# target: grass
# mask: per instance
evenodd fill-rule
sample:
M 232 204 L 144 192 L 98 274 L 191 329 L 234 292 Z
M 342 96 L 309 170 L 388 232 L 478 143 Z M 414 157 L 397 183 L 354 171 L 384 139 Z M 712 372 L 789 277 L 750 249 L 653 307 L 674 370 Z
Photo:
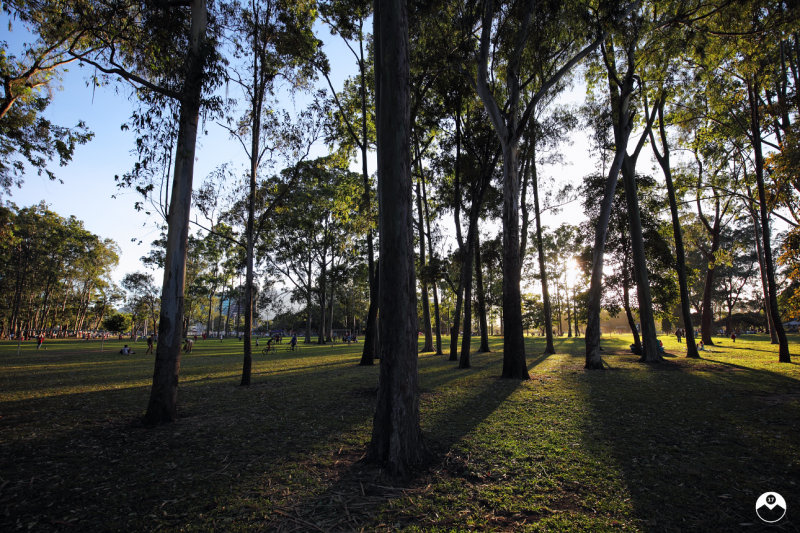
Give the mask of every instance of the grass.
M 370 436 L 378 367 L 358 367 L 361 345 L 304 346 L 297 352 L 282 350 L 271 356 L 256 355 L 252 387 L 240 388 L 241 342 L 197 341 L 193 353 L 182 358 L 178 422 L 152 430 L 136 423 L 147 403 L 153 363 L 140 342 L 133 357 L 119 356 L 120 343 L 57 341 L 37 352 L 34 343 L 24 344 L 18 356 L 16 343 L 0 343 L 0 530 L 67 531 L 397 531 L 698 531 L 761 530 L 754 503 L 761 492 L 778 491 L 788 502 L 787 518 L 770 530 L 793 531 L 799 529 L 800 489 L 800 365 L 777 363 L 777 351 L 763 336 L 722 339 L 698 360 L 688 360 L 674 337 L 663 337 L 668 357 L 662 365 L 642 365 L 627 350 L 630 336 L 605 338 L 607 371 L 583 371 L 582 339 L 557 339 L 557 355 L 541 356 L 542 340 L 528 340 L 529 382 L 500 380 L 502 338 L 492 338 L 492 354 L 473 354 L 473 369 L 464 370 L 433 354 L 420 355 L 421 423 L 433 459 L 415 478 L 399 482 L 384 478 L 380 470 L 360 461 Z M 792 356 L 798 361 L 798 336 L 790 337 Z

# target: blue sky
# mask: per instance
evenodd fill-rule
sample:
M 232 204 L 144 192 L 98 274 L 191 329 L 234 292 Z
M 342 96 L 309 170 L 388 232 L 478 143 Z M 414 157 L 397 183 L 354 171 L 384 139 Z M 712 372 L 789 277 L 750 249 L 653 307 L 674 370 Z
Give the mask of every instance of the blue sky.
M 149 216 L 135 210 L 134 205 L 142 197 L 133 190 L 118 188 L 113 176 L 123 174 L 131 169 L 135 159 L 131 152 L 135 145 L 135 135 L 130 131 L 123 131 L 120 126 L 129 119 L 133 106 L 129 98 L 130 90 L 124 83 L 97 88 L 88 85 L 87 80 L 95 73 L 92 68 L 71 64 L 62 75 L 61 86 L 52 91 L 52 102 L 44 114 L 55 123 L 64 126 L 72 126 L 82 119 L 96 136 L 88 144 L 77 147 L 72 162 L 65 167 L 51 166 L 63 184 L 32 173 L 27 174 L 22 188 L 13 190 L 9 200 L 21 207 L 36 204 L 43 200 L 56 212 L 65 217 L 73 215 L 84 222 L 87 229 L 102 237 L 114 239 L 121 249 L 120 264 L 113 277 L 119 282 L 126 273 L 144 269 L 138 259 L 150 251 L 150 243 L 158 237 L 155 214 Z M 209 135 L 199 134 L 194 179 L 195 186 L 201 184 L 207 174 L 219 164 L 230 161 L 237 165 L 244 161 L 245 156 L 238 143 L 216 124 L 206 123 L 201 126 Z M 317 25 L 317 36 L 325 41 L 325 50 L 332 63 L 331 77 L 338 90 L 346 77 L 355 71 L 353 57 L 338 37 L 331 37 L 326 28 Z M 7 15 L 0 16 L 0 39 L 8 42 L 10 51 L 19 50 L 23 39 L 30 39 L 30 35 L 17 21 L 10 32 Z M 305 105 L 306 99 L 298 94 L 295 103 L 289 102 L 289 107 Z
M 156 214 L 149 216 L 134 209 L 134 203 L 142 198 L 135 191 L 117 188 L 114 177 L 132 169 L 135 135 L 119 127 L 129 119 L 133 106 L 129 99 L 130 89 L 124 83 L 94 89 L 86 83 L 93 73 L 93 69 L 74 64 L 63 74 L 61 88 L 53 92 L 52 102 L 45 114 L 57 124 L 72 126 L 82 119 L 96 135 L 91 142 L 77 148 L 72 162 L 66 167 L 55 167 L 57 174 L 64 183 L 52 182 L 33 173 L 27 176 L 22 189 L 15 189 L 10 199 L 20 207 L 35 204 L 43 200 L 56 212 L 66 217 L 72 215 L 84 221 L 86 228 L 102 237 L 114 239 L 121 249 L 120 264 L 113 276 L 118 282 L 127 273 L 143 269 L 139 258 L 149 252 L 151 241 L 158 237 Z M 220 164 L 226 162 L 243 163 L 245 156 L 238 142 L 230 139 L 225 131 L 214 123 L 202 125 L 209 135 L 199 135 L 194 180 L 195 186 L 200 185 L 208 173 Z M 573 144 L 563 146 L 565 162 L 554 167 L 543 166 L 540 174 L 575 180 L 594 170 L 585 136 L 576 132 L 572 137 Z M 340 89 L 345 78 L 355 72 L 354 58 L 338 36 L 331 37 L 326 28 L 317 25 L 316 34 L 325 42 L 325 51 L 331 62 L 331 77 L 335 87 Z M 0 18 L 0 40 L 7 40 L 12 51 L 19 45 L 20 39 L 30 39 L 29 35 L 16 23 L 13 34 L 8 31 L 7 16 Z M 557 216 L 545 212 L 543 223 L 553 228 L 565 220 L 575 223 L 583 216 L 580 207 L 573 205 Z M 573 104 L 582 101 L 585 87 L 580 85 L 560 99 L 559 103 Z M 306 98 L 299 95 L 295 98 L 285 98 L 288 107 L 305 105 Z M 373 159 L 370 163 L 370 173 L 375 171 Z M 317 85 L 327 88 L 324 79 Z M 452 233 L 453 229 L 445 227 L 445 233 Z M 231 86 L 229 95 L 234 96 L 234 90 Z M 443 222 L 452 226 L 450 218 Z M 360 172 L 360 164 L 355 164 L 356 170 Z M 454 245 L 451 240 L 445 247 Z

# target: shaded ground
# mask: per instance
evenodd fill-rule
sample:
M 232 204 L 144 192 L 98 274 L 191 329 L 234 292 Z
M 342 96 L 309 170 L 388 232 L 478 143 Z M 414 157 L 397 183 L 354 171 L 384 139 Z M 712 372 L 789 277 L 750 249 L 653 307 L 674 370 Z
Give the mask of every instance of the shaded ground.
M 147 401 L 153 363 L 140 344 L 135 356 L 121 357 L 116 344 L 57 342 L 38 352 L 31 343 L 17 357 L 15 345 L 0 342 L 0 530 L 129 531 L 245 531 L 461 530 L 540 531 L 677 531 L 762 530 L 754 509 L 757 496 L 766 491 L 779 491 L 789 503 L 787 517 L 771 531 L 796 531 L 800 509 L 800 365 L 778 363 L 774 347 L 762 338 L 724 339 L 699 361 L 687 360 L 674 338 L 663 338 L 669 357 L 663 365 L 642 365 L 626 352 L 629 336 L 605 339 L 607 371 L 583 371 L 582 340 L 558 339 L 556 356 L 541 357 L 542 341 L 531 341 L 528 347 L 531 382 L 500 380 L 502 339 L 493 339 L 494 353 L 473 355 L 473 369 L 459 370 L 444 358 L 426 354 L 420 357 L 422 426 L 434 460 L 413 479 L 395 483 L 359 460 L 370 435 L 378 367 L 359 367 L 360 345 L 302 346 L 301 351 L 256 357 L 252 387 L 240 389 L 241 345 L 238 341 L 197 341 L 193 354 L 183 357 L 178 423 L 147 430 L 136 423 Z M 790 345 L 794 359 L 800 357 L 796 336 Z

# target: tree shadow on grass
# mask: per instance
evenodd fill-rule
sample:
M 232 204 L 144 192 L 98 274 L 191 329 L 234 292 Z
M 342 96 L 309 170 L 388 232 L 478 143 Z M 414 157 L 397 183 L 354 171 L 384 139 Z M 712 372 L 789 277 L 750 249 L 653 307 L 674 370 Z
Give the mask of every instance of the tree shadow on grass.
M 461 488 L 466 484 L 480 481 L 466 458 L 462 457 L 457 443 L 473 432 L 520 387 L 520 381 L 499 379 L 496 375 L 498 352 L 473 355 L 472 376 L 458 369 L 452 362 L 431 358 L 424 364 L 435 367 L 445 365 L 433 372 L 428 367 L 421 374 L 421 413 L 426 445 L 430 453 L 430 462 L 409 479 L 399 480 L 387 478 L 380 467 L 363 462 L 363 447 L 350 450 L 350 454 L 334 467 L 328 476 L 332 482 L 316 491 L 287 501 L 285 506 L 277 508 L 264 527 L 269 530 L 294 530 L 338 531 L 398 529 L 412 525 L 419 527 L 452 527 L 456 524 L 439 524 L 436 516 L 419 516 L 402 512 L 403 503 L 415 498 L 441 499 L 444 495 L 427 493 L 432 484 L 450 483 Z M 530 370 L 550 356 L 543 355 L 528 365 Z
M 179 390 L 179 421 L 149 430 L 131 423 L 146 404 L 149 386 L 131 386 L 114 390 L 116 374 L 97 376 L 87 369 L 82 377 L 94 386 L 110 380 L 105 389 L 66 393 L 61 396 L 0 403 L 0 413 L 17 412 L 21 415 L 0 419 L 4 430 L 0 445 L 0 529 L 73 530 L 112 531 L 186 527 L 204 530 L 225 530 L 231 527 L 265 529 L 286 509 L 309 509 L 323 491 L 336 499 L 342 486 L 357 487 L 355 504 L 370 514 L 371 498 L 378 492 L 383 502 L 398 491 L 383 483 L 380 471 L 364 465 L 368 473 L 361 475 L 359 459 L 369 437 L 378 367 L 354 367 L 349 356 L 336 362 L 323 355 L 314 361 L 298 356 L 285 367 L 269 368 L 270 362 L 258 362 L 251 388 L 240 388 L 229 376 L 241 365 L 238 357 L 185 360 L 199 367 L 186 369 Z M 503 401 L 520 384 L 487 376 L 484 382 L 486 391 L 476 390 L 465 403 L 444 393 L 465 373 L 457 372 L 451 363 L 432 358 L 430 362 L 450 370 L 423 377 L 422 405 L 441 406 L 442 433 L 437 422 L 427 438 L 433 451 L 445 450 Z M 374 482 L 360 482 L 370 472 L 375 473 Z M 298 497 L 309 505 L 298 505 Z
M 591 410 L 584 434 L 585 444 L 599 459 L 614 464 L 629 491 L 634 513 L 648 531 L 714 531 L 739 529 L 745 525 L 753 531 L 763 526 L 755 514 L 755 501 L 762 492 L 773 491 L 781 493 L 791 507 L 800 503 L 800 460 L 800 434 L 796 428 L 800 416 L 800 385 L 797 380 L 778 374 L 744 366 L 708 360 L 690 361 L 686 359 L 645 366 L 618 361 L 614 369 L 603 372 L 587 372 L 585 383 Z M 795 531 L 800 524 L 791 513 L 772 530 Z
M 371 414 L 371 402 L 347 392 L 376 380 L 376 370 L 355 368 L 343 361 L 339 370 L 317 367 L 301 371 L 255 376 L 253 388 L 240 388 L 227 375 L 182 381 L 179 390 L 179 421 L 149 430 L 132 423 L 146 404 L 149 386 L 67 393 L 61 396 L 0 403 L 1 414 L 15 413 L 1 420 L 4 438 L 0 439 L 0 531 L 21 527 L 44 531 L 64 529 L 90 531 L 153 530 L 158 527 L 179 527 L 188 523 L 202 524 L 201 529 L 225 529 L 225 524 L 271 508 L 270 499 L 257 498 L 253 495 L 272 494 L 276 484 L 297 482 L 287 479 L 282 466 L 300 455 L 353 438 Z M 239 365 L 238 358 L 228 358 L 215 369 L 226 371 Z M 258 501 L 252 509 L 239 504 Z M 95 384 L 90 371 L 84 377 Z

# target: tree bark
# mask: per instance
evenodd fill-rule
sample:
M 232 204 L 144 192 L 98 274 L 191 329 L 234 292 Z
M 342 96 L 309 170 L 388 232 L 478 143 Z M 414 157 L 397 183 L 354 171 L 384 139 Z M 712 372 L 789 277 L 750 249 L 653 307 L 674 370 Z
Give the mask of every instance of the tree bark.
M 405 477 L 424 460 L 425 452 L 419 421 L 417 361 L 417 325 L 415 277 L 412 230 L 412 182 L 411 177 L 408 40 L 407 4 L 402 0 L 375 1 L 374 22 L 378 152 L 378 183 L 381 267 L 380 272 L 381 358 L 376 408 L 371 441 L 367 453 L 367 459 L 383 465 L 391 476 Z
M 417 147 L 417 156 L 418 178 L 416 187 L 418 222 L 419 250 L 419 261 L 420 269 L 423 273 L 426 265 L 425 230 L 423 215 L 421 187 L 422 175 L 421 155 Z M 430 310 L 430 303 L 427 280 L 424 273 L 421 280 L 422 307 L 423 315 L 423 323 L 424 345 L 420 352 L 434 352 L 433 343 Z
M 479 353 L 487 353 L 491 351 L 489 346 L 488 337 L 488 329 L 486 311 L 486 306 L 483 279 L 482 267 L 480 249 L 480 235 L 476 232 L 475 241 L 475 264 L 476 286 L 478 305 L 478 310 L 481 332 L 481 337 Z
M 477 231 L 477 210 L 475 204 L 475 199 L 473 196 L 473 204 L 470 210 L 470 219 L 467 240 L 467 247 L 462 266 L 463 292 L 464 292 L 463 307 L 463 319 L 461 349 L 461 353 L 459 359 L 459 368 L 465 369 L 470 367 L 470 356 L 472 329 L 472 291 L 473 269 L 474 246 L 475 238 Z
M 778 344 L 778 337 L 772 322 L 772 317 L 769 308 L 769 301 L 770 297 L 766 274 L 766 270 L 761 240 L 761 231 L 759 221 L 758 223 L 759 214 L 755 212 L 751 212 L 751 216 L 754 226 L 756 250 L 759 266 L 759 270 L 762 287 L 762 292 L 764 296 L 764 310 L 767 323 L 767 328 L 770 335 L 771 344 Z
M 522 324 L 521 295 L 521 265 L 519 223 L 519 208 L 520 186 L 517 170 L 517 147 L 515 143 L 503 142 L 504 170 L 503 205 L 503 311 L 504 337 L 504 352 L 502 378 L 529 379 L 525 354 L 524 335 Z
M 758 106 L 759 87 L 756 80 L 748 79 L 747 87 L 750 106 L 750 114 L 752 141 L 754 153 L 756 177 L 758 190 L 761 230 L 769 296 L 769 310 L 779 342 L 779 362 L 791 363 L 791 359 L 788 344 L 788 340 L 781 320 L 777 302 L 777 286 L 775 280 L 775 270 L 772 256 L 769 217 L 764 180 L 764 165 L 762 148 L 760 118 Z
M 436 281 L 434 279 L 432 286 L 434 301 L 434 309 L 435 319 L 434 317 L 436 336 L 436 355 L 442 355 L 441 324 L 440 308 L 438 294 L 438 289 Z M 422 174 L 422 184 L 421 184 L 427 234 L 428 254 L 430 258 L 434 258 L 430 222 L 430 217 L 427 200 L 424 174 Z
M 657 149 L 655 140 L 652 130 L 650 136 L 654 154 L 661 167 L 665 178 L 672 222 L 673 234 L 675 242 L 676 270 L 678 277 L 681 302 L 681 311 L 687 347 L 687 358 L 700 358 L 694 338 L 694 330 L 691 315 L 691 306 L 688 288 L 688 280 L 683 239 L 683 233 L 681 228 L 674 183 L 672 179 L 670 160 L 670 150 L 667 140 L 665 123 L 663 110 L 666 96 L 662 95 L 657 103 L 658 109 L 659 131 L 663 153 Z
M 544 312 L 546 344 L 544 354 L 555 354 L 555 350 L 553 341 L 552 312 L 548 284 L 548 278 L 544 250 L 541 221 L 541 212 L 539 199 L 537 167 L 535 161 L 535 147 L 534 147 L 532 167 L 532 185 L 534 197 L 534 207 L 536 231 L 536 243 L 538 255 L 538 259 L 542 289 Z
M 602 281 L 605 244 L 618 176 L 624 155 L 626 150 L 618 144 L 615 156 L 608 173 L 600 213 L 595 233 L 595 243 L 593 249 L 592 270 L 587 308 L 587 322 L 585 330 L 586 357 L 585 364 L 585 369 L 603 369 L 603 362 L 600 353 L 600 308 L 602 293 Z M 627 114 L 627 106 L 623 109 Z
M 193 0 L 191 10 L 190 48 L 187 59 L 188 67 L 180 109 L 180 121 L 176 151 L 173 184 L 171 195 L 159 327 L 159 341 L 157 346 L 152 388 L 146 413 L 143 420 L 146 425 L 154 425 L 174 421 L 177 417 L 177 393 L 182 341 L 180 330 L 183 318 L 185 273 L 195 150 L 203 81 L 204 59 L 201 51 L 207 27 L 207 10 L 205 0 Z
M 461 120 L 460 116 L 461 108 L 461 101 L 459 97 L 458 107 L 456 113 L 456 154 L 454 174 L 455 175 L 454 198 L 454 217 L 457 241 L 459 248 L 460 256 L 463 264 L 465 251 L 466 247 L 462 237 L 460 213 L 462 193 L 461 191 L 460 174 Z M 456 303 L 453 315 L 451 320 L 450 335 L 451 333 L 450 344 L 449 361 L 458 361 L 458 336 L 459 332 L 463 290 L 464 284 L 464 272 L 462 267 L 459 277 L 459 283 L 456 292 Z
M 643 344 L 641 362 L 658 362 L 663 360 L 659 348 L 654 320 L 645 252 L 635 175 L 635 167 L 636 159 L 626 155 L 623 161 L 622 170 L 629 221 L 634 269 L 634 274 L 636 279 L 640 321 Z

